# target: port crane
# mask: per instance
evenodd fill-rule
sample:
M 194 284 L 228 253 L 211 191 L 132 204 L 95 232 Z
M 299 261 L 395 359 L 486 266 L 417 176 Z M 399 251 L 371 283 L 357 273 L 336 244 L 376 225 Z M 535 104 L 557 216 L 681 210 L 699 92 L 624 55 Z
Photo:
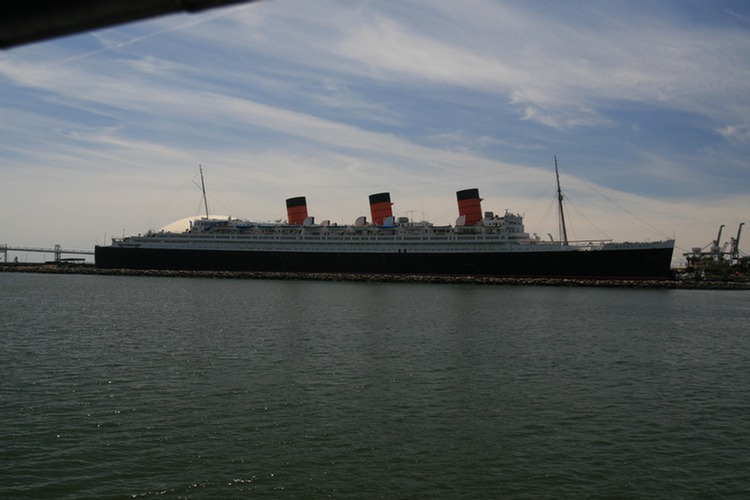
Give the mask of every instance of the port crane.
M 739 263 L 740 257 L 739 245 L 742 229 L 745 223 L 743 222 L 739 224 L 736 237 L 730 237 L 729 241 L 721 245 L 721 238 L 722 232 L 725 227 L 723 224 L 719 227 L 717 238 L 708 245 L 704 247 L 693 247 L 690 252 L 682 254 L 689 259 L 694 259 L 702 257 L 710 257 L 718 261 L 722 261 L 728 258 L 731 264 Z

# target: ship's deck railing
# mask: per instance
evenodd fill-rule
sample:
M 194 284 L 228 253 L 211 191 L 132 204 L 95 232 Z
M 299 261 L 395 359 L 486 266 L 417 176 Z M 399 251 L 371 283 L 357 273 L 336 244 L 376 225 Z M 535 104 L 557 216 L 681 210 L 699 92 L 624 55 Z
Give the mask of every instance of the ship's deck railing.
M 411 226 L 399 225 L 391 227 L 375 226 L 371 225 L 363 226 L 315 226 L 311 227 L 280 225 L 265 227 L 261 225 L 245 226 L 214 226 L 208 231 L 188 232 L 193 237 L 211 235 L 274 236 L 311 237 L 315 239 L 328 236 L 337 238 L 348 237 L 377 237 L 381 236 L 386 238 L 401 237 L 416 237 L 421 238 L 428 236 L 462 237 L 507 235 L 508 238 L 538 241 L 538 237 L 532 237 L 524 231 L 523 224 L 515 224 L 508 226 L 454 226 Z M 154 233 L 150 236 L 161 236 L 168 233 Z
M 215 241 L 220 240 L 261 241 L 320 242 L 330 241 L 391 242 L 417 242 L 432 241 L 439 242 L 462 241 L 507 241 L 534 244 L 550 244 L 550 242 L 528 239 L 527 235 L 515 233 L 435 234 L 384 234 L 380 233 L 372 234 L 310 234 L 300 233 L 296 234 L 262 233 L 229 233 L 211 232 L 207 233 L 154 233 L 147 238 L 165 241 L 179 241 L 194 240 Z

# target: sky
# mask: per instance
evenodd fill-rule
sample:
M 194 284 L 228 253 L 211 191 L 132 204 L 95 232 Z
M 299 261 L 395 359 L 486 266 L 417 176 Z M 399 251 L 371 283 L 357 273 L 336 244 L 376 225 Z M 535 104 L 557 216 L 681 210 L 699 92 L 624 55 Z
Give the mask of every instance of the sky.
M 676 238 L 675 264 L 692 248 L 709 246 L 723 223 L 722 243 L 735 236 L 740 222 L 750 222 L 750 4 L 744 1 L 600 1 L 384 0 L 273 0 L 187 14 L 176 14 L 11 48 L 0 52 L 0 245 L 92 249 L 116 237 L 142 233 L 203 212 L 198 166 L 204 169 L 210 212 L 259 221 L 286 219 L 285 199 L 305 195 L 311 216 L 348 225 L 369 212 L 368 195 L 389 191 L 395 215 L 442 224 L 453 224 L 458 214 L 455 191 L 479 187 L 483 211 L 522 213 L 528 232 L 557 237 L 555 156 L 559 165 L 570 240 L 653 241 Z M 740 242 L 741 253 L 750 254 L 750 232 Z M 40 260 L 44 254 L 21 254 L 19 260 Z

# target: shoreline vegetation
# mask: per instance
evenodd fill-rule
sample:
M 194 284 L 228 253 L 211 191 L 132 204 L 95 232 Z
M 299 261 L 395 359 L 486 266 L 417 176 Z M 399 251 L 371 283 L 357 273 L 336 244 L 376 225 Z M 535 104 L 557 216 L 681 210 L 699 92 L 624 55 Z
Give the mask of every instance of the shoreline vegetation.
M 91 264 L 47 263 L 43 264 L 15 263 L 1 263 L 0 272 L 121 276 L 174 277 L 225 279 L 259 279 L 328 281 L 386 283 L 480 284 L 489 285 L 538 286 L 591 287 L 616 288 L 657 289 L 743 290 L 750 290 L 750 282 L 743 278 L 715 280 L 708 279 L 652 280 L 614 280 L 546 278 L 508 278 L 481 276 L 401 275 L 387 274 L 352 274 L 318 273 L 263 272 L 208 271 L 108 269 L 100 269 Z

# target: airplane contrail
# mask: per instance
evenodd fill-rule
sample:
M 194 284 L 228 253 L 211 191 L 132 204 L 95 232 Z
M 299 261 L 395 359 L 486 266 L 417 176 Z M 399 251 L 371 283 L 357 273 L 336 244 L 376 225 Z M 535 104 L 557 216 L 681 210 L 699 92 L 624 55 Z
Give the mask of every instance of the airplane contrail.
M 93 55 L 131 45 L 146 39 L 166 33 L 177 31 L 210 21 L 221 17 L 226 16 L 247 8 L 252 5 L 241 6 L 204 15 L 198 18 L 179 25 L 134 38 L 117 44 L 99 49 L 75 56 L 70 57 L 60 61 L 56 64 L 65 64 L 92 56 Z

